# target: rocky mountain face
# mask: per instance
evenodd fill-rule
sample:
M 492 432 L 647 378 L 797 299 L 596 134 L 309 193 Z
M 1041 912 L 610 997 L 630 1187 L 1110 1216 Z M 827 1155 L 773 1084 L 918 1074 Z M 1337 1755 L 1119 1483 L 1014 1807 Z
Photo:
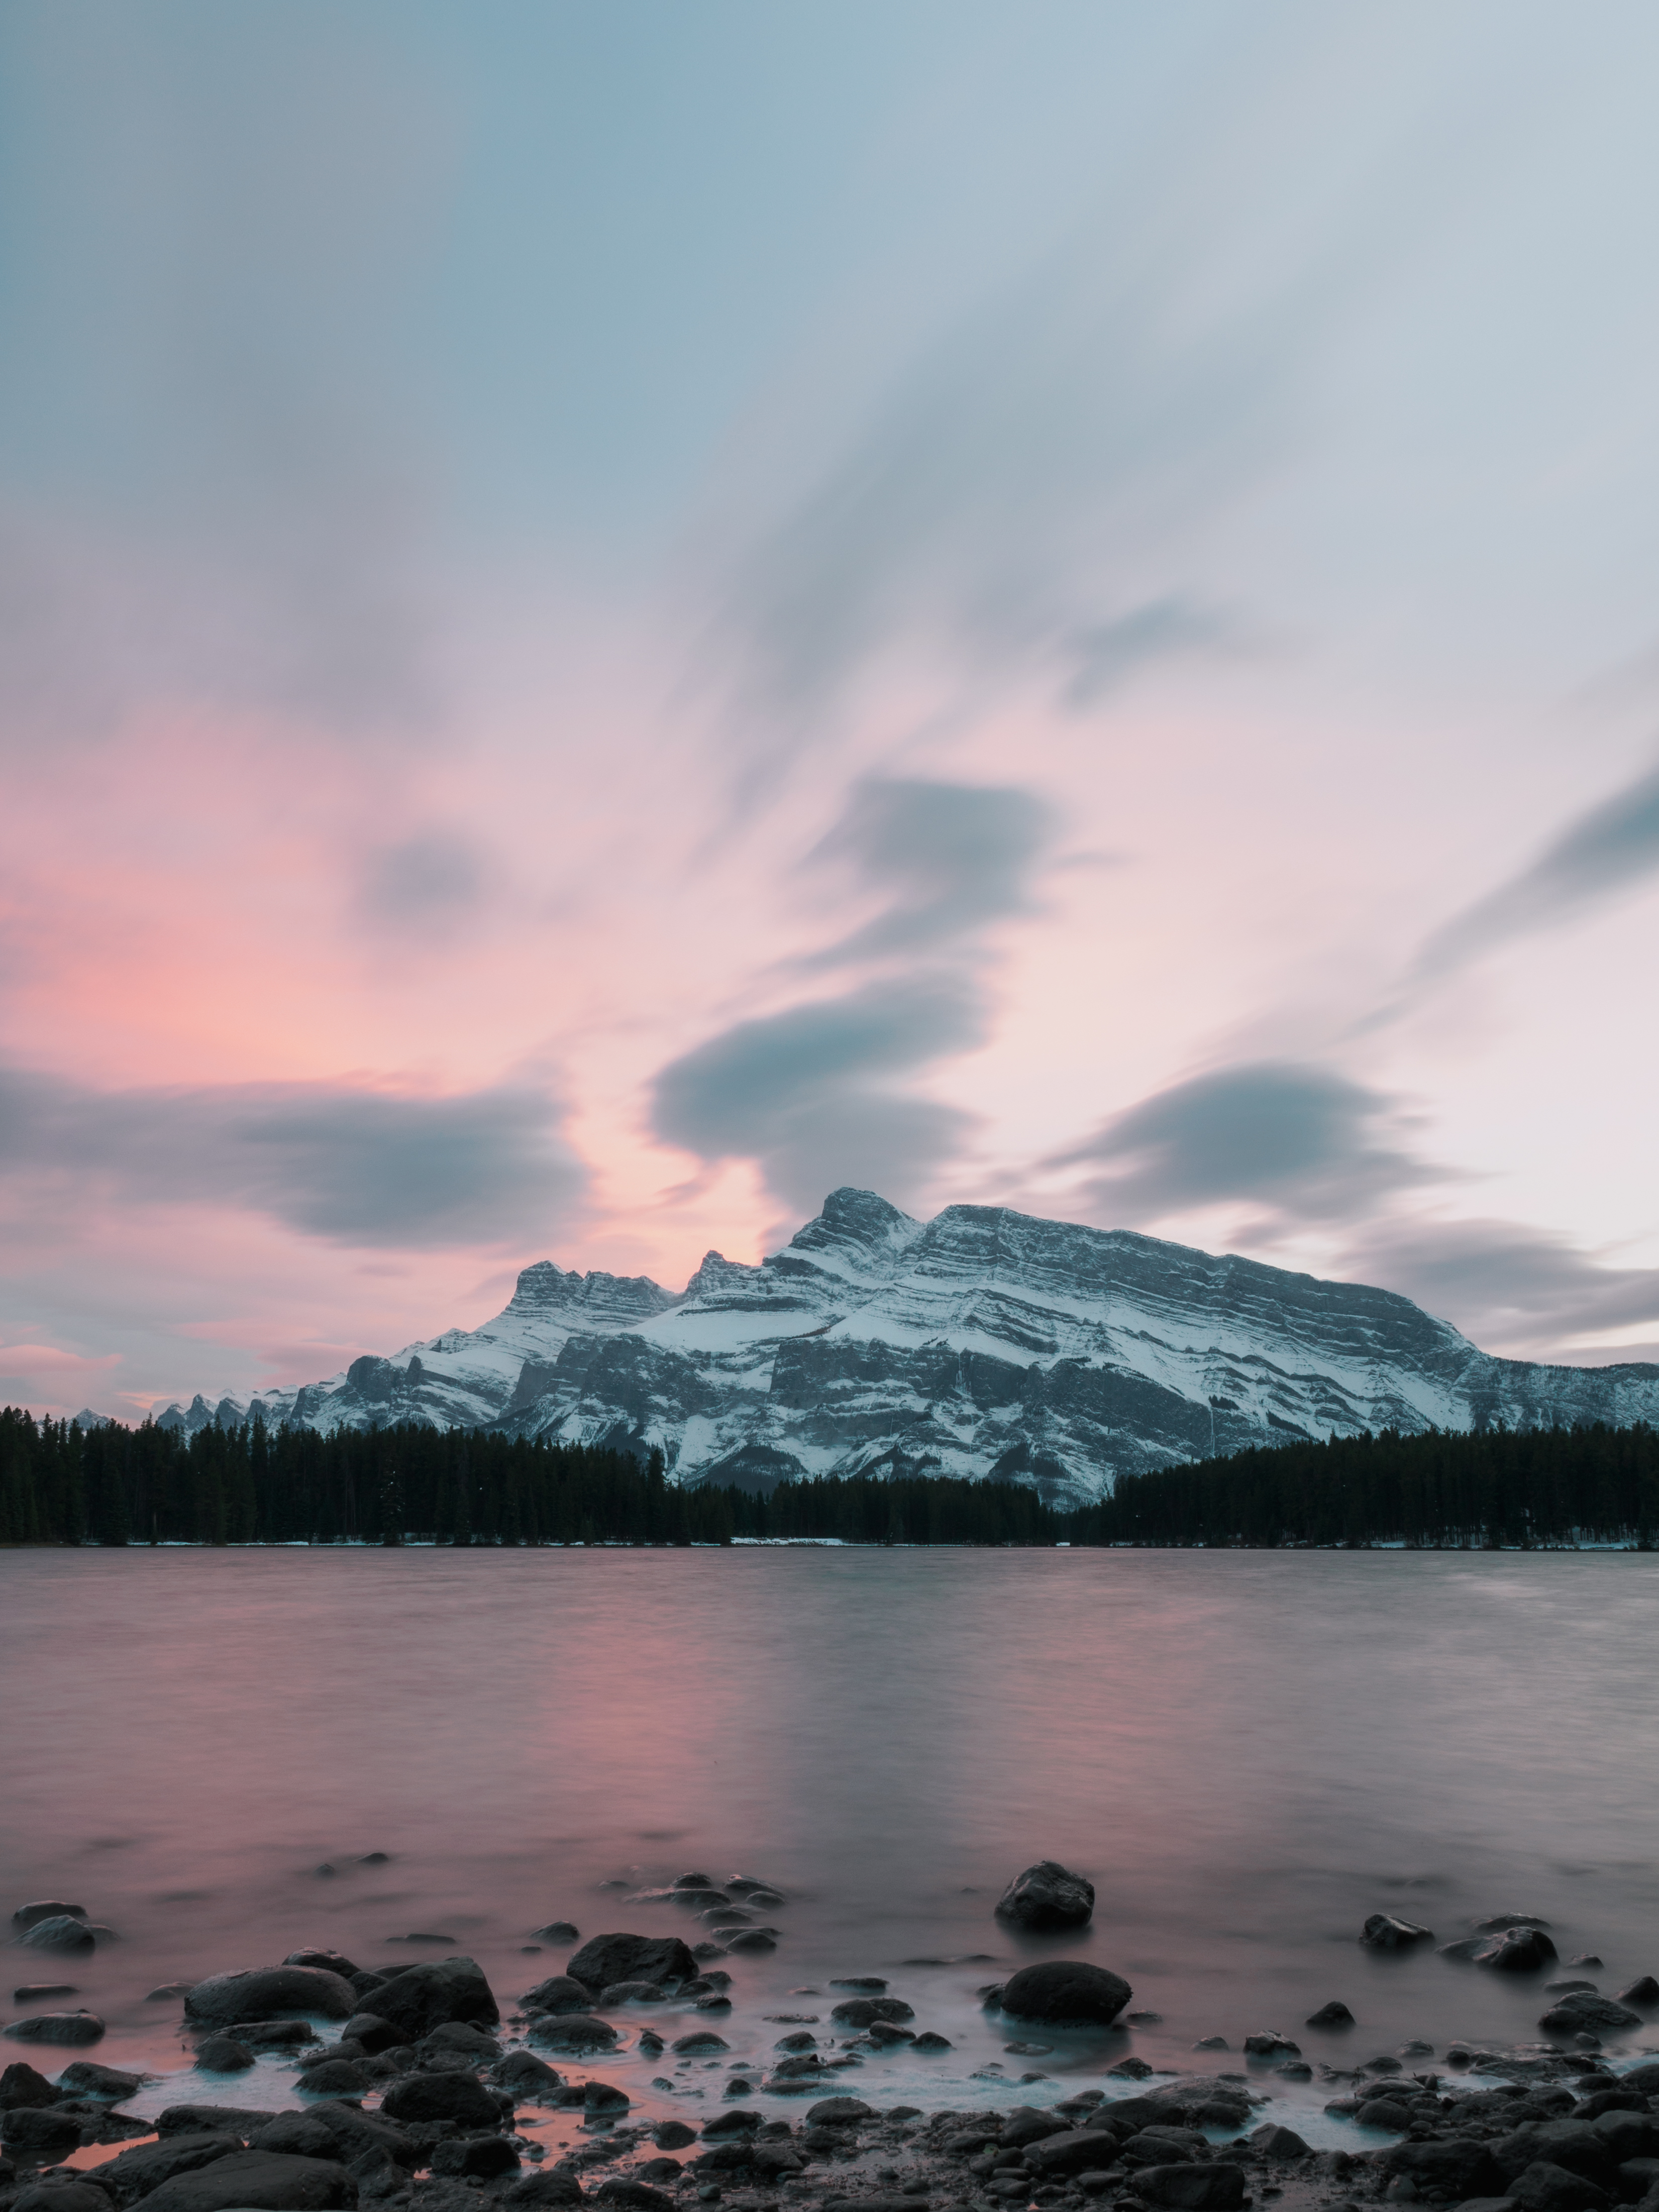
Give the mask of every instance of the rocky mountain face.
M 672 1479 L 763 1489 L 799 1474 L 922 1472 L 1026 1480 L 1058 1504 L 1109 1492 L 1118 1475 L 1255 1445 L 1389 1427 L 1405 1431 L 1659 1419 L 1659 1366 L 1583 1369 L 1493 1358 L 1401 1296 L 1200 1251 L 1127 1231 L 1103 1231 L 988 1206 L 956 1206 L 923 1224 L 871 1193 L 842 1188 L 781 1252 L 752 1267 L 710 1253 L 678 1297 L 647 1279 L 528 1267 L 503 1313 L 476 1331 L 453 1330 L 387 1358 L 364 1356 L 328 1382 L 167 1412 L 163 1420 L 187 1430 L 262 1415 L 328 1430 L 410 1419 L 665 1451 Z

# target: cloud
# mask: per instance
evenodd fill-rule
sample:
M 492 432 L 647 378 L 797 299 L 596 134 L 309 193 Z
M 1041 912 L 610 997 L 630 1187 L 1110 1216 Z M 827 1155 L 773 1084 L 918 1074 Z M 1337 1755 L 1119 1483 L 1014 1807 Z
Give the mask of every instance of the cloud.
M 392 927 L 412 926 L 448 929 L 478 906 L 485 895 L 486 866 L 480 851 L 466 838 L 447 831 L 431 831 L 374 851 L 366 857 L 359 896 L 360 912 L 373 923 Z
M 1227 1201 L 1249 1201 L 1293 1219 L 1320 1220 L 1357 1215 L 1390 1194 L 1439 1178 L 1439 1173 L 1399 1149 L 1389 1129 L 1398 1111 L 1389 1097 L 1318 1066 L 1288 1061 L 1261 1061 L 1227 1067 L 1170 1086 L 1111 1120 L 1093 1139 L 1044 1163 L 1052 1168 L 1097 1164 L 1105 1169 L 1085 1186 L 1090 1205 L 1118 1223 L 1140 1222 Z
M 1449 1319 L 1483 1349 L 1500 1346 L 1518 1356 L 1561 1357 L 1570 1364 L 1582 1363 L 1583 1352 L 1569 1350 L 1571 1341 L 1659 1323 L 1659 1268 L 1610 1267 L 1565 1236 L 1503 1220 L 1477 1218 L 1443 1223 L 1410 1220 L 1377 1225 L 1352 1244 L 1343 1259 L 1344 1273 L 1405 1291 L 1431 1312 Z M 1639 1347 L 1603 1353 L 1610 1360 L 1643 1357 Z
M 1060 657 L 1070 663 L 1071 673 L 1062 688 L 1063 702 L 1074 711 L 1085 711 L 1157 661 L 1184 657 L 1206 657 L 1242 650 L 1243 635 L 1235 619 L 1188 596 L 1169 595 L 1133 608 L 1121 615 L 1083 623 L 1057 641 Z
M 1577 818 L 1527 867 L 1447 923 L 1427 940 L 1413 963 L 1413 978 L 1420 981 L 1437 978 L 1511 939 L 1555 927 L 1618 896 L 1659 872 L 1659 768 L 1655 768 Z
M 583 1194 L 585 1173 L 559 1133 L 560 1109 L 538 1091 L 503 1087 L 441 1098 L 315 1082 L 100 1091 L 52 1076 L 0 1070 L 0 1183 L 17 1212 L 74 1215 L 98 1204 L 222 1206 L 257 1212 L 305 1235 L 345 1245 L 417 1249 L 523 1239 L 573 1211 Z
M 972 1048 L 982 1040 L 983 1012 L 978 991 L 961 976 L 945 973 L 864 989 L 736 1024 L 663 1067 L 653 1084 L 651 1123 L 657 1136 L 708 1161 L 750 1157 L 759 1163 L 773 1191 L 788 1204 L 812 1210 L 828 1189 L 853 1182 L 902 1200 L 962 1146 L 973 1121 L 964 1111 L 899 1093 L 892 1082 L 940 1058 Z
M 1034 793 L 1015 787 L 983 787 L 940 781 L 871 777 L 857 785 L 843 817 L 814 849 L 815 860 L 846 860 L 863 883 L 894 894 L 885 913 L 803 964 L 816 967 L 927 950 L 967 938 L 992 921 L 1031 910 L 1030 877 L 1053 838 L 1053 810 Z

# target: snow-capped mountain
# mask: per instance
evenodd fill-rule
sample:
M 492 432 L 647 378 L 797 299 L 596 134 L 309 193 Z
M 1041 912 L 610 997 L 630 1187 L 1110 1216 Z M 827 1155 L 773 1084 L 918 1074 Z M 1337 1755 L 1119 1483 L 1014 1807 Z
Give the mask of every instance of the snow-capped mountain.
M 330 1381 L 210 1407 L 201 1397 L 161 1418 L 187 1430 L 251 1416 L 331 1429 L 409 1419 L 664 1450 L 673 1479 L 763 1488 L 797 1474 L 916 1471 L 1029 1480 L 1057 1504 L 1109 1492 L 1117 1475 L 1256 1444 L 1362 1431 L 1659 1419 L 1659 1365 L 1569 1368 L 1492 1358 L 1403 1297 L 1139 1236 L 1053 1222 L 995 1207 L 954 1206 L 922 1224 L 869 1192 L 841 1188 L 782 1251 L 752 1267 L 710 1253 L 678 1297 L 646 1279 L 565 1273 L 544 1261 L 524 1270 L 508 1306 L 478 1330 L 451 1330 L 387 1358 L 365 1355 Z

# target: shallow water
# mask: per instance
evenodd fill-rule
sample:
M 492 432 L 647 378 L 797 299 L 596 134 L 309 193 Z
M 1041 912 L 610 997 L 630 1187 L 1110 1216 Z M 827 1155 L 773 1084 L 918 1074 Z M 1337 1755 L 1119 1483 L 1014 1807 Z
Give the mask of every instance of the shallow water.
M 621 1901 L 688 1869 L 766 1877 L 786 1893 L 775 1955 L 732 1960 L 732 2060 L 675 2074 L 632 2051 L 638 2027 L 684 2032 L 683 2013 L 630 2008 L 624 2049 L 594 2068 L 652 2106 L 715 2104 L 736 2059 L 763 2061 L 786 2028 L 766 2013 L 830 2014 L 832 1976 L 879 1973 L 956 2047 L 935 2058 L 874 2057 L 836 2083 L 877 2103 L 1005 2103 L 1024 2072 L 1023 2100 L 1066 2094 L 1133 2050 L 1158 2067 L 1243 2070 L 1243 2036 L 1279 2027 L 1313 2060 L 1352 2066 L 1413 2036 L 1506 2045 L 1537 2036 L 1538 1983 L 1358 1944 L 1364 1917 L 1382 1908 L 1429 1923 L 1443 1942 L 1502 1910 L 1547 1915 L 1562 1957 L 1599 1953 L 1605 1991 L 1659 1966 L 1659 1559 L 1646 1555 L 897 1551 L 316 1551 L 0 1553 L 0 1907 L 61 1895 L 121 1933 L 86 1963 L 11 1948 L 12 1982 L 65 1979 L 110 2026 L 93 2056 L 114 2065 L 188 2067 L 177 2004 L 145 2002 L 149 1989 L 324 1945 L 381 1969 L 433 1953 L 392 1938 L 430 1930 L 479 1959 L 503 2001 L 564 1964 L 565 1951 L 521 1952 L 539 1923 L 698 1935 L 675 1905 Z M 1042 1955 L 1082 1955 L 1123 1973 L 1156 2022 L 1076 2039 L 1020 2033 L 979 2008 L 977 1988 Z M 1018 1938 L 991 1917 L 1007 1878 L 1043 1856 L 1087 1873 L 1099 1890 L 1093 1926 L 1067 1938 Z M 187 2093 L 243 2103 L 292 2102 L 293 2069 L 263 2061 L 253 2077 L 191 2077 Z M 1346 2036 L 1302 2030 L 1307 2014 L 1338 1996 L 1360 2021 Z M 1328 2087 L 1271 2087 L 1317 2112 Z M 145 2111 L 186 2093 L 176 2078 L 137 2102 Z M 1198 2038 L 1220 2034 L 1233 2055 L 1194 2054 Z

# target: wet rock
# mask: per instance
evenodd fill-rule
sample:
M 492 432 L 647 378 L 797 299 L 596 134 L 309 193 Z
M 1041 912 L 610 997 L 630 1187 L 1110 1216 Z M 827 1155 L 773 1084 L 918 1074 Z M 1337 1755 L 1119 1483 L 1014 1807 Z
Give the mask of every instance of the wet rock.
M 31 1924 L 17 1939 L 24 1947 L 65 1954 L 87 1954 L 95 1950 L 97 1937 L 85 1921 L 65 1914 L 43 1918 Z
M 580 1931 L 574 1923 L 563 1920 L 555 1920 L 531 1932 L 537 1940 L 556 1943 L 580 1942 Z
M 729 1953 L 743 1955 L 753 1955 L 769 1953 L 777 1948 L 777 1930 L 756 1927 L 739 1930 L 726 1938 L 726 1948 Z
M 888 1996 L 848 1998 L 832 2007 L 830 2017 L 836 2023 L 859 2029 L 866 2029 L 876 2021 L 902 2022 L 914 2019 L 914 2008 L 903 2000 Z
M 1613 2201 L 1609 2192 L 1582 2175 L 1544 2160 L 1526 2167 L 1510 2184 L 1509 2193 L 1525 2212 L 1607 2212 Z
M 500 2010 L 484 1973 L 471 1958 L 459 1956 L 411 1966 L 378 1985 L 374 1991 L 373 2012 L 395 2027 L 411 2043 L 450 2021 L 492 2027 L 500 2022 Z M 349 2011 L 357 2010 L 355 1993 Z
M 1151 2064 L 1137 2057 L 1131 2055 L 1108 2069 L 1108 2077 L 1114 2077 L 1142 2080 L 1152 2075 L 1156 2070 Z
M 1391 2175 L 1409 2177 L 1421 2194 L 1460 2198 L 1504 2195 L 1507 2179 L 1484 2142 L 1477 2140 L 1449 2140 L 1400 2144 L 1383 2154 L 1383 2171 Z
M 450 2021 L 434 2027 L 421 2040 L 417 2049 L 423 2058 L 437 2052 L 460 2052 L 477 2063 L 490 2063 L 501 2056 L 501 2046 L 494 2036 L 468 2021 Z
M 40 1900 L 22 1905 L 13 1912 L 11 1918 L 13 1928 L 21 1936 L 41 1923 L 60 1918 L 85 1921 L 88 1917 L 85 1906 L 60 1900 Z
M 54 2179 L 28 2185 L 9 2202 L 9 2212 L 109 2212 L 110 2197 L 94 2182 L 78 2178 L 64 2179 Z M 4 2176 L 0 2174 L 0 2185 L 3 2185 Z
M 1559 1957 L 1551 1937 L 1537 1927 L 1518 1926 L 1497 1934 L 1478 1946 L 1470 1955 L 1475 1964 L 1503 1972 L 1526 1972 L 1540 1971 Z
M 372 2077 L 354 2060 L 326 2056 L 301 2073 L 298 2087 L 309 2095 L 361 2097 L 372 2085 Z
M 412 2170 L 424 2160 L 417 2139 L 381 2112 L 368 2113 L 352 2103 L 324 2100 L 301 2112 L 291 2112 L 264 2118 L 263 2124 L 249 2130 L 249 2148 L 297 2155 L 334 2157 L 349 2163 L 370 2152 L 383 2152 L 401 2167 Z
M 328 1949 L 302 1948 L 287 1955 L 283 1963 L 288 1966 L 313 1967 L 333 1972 L 349 1980 L 360 1970 L 356 1964 L 337 1951 Z
M 112 2068 L 92 2061 L 82 2060 L 72 2062 L 59 2075 L 58 2084 L 59 2093 L 80 2098 L 94 2098 L 118 2100 L 137 2092 L 151 2076 L 146 2074 Z
M 431 2153 L 431 2172 L 452 2178 L 493 2179 L 507 2172 L 520 2170 L 520 2161 L 517 2148 L 500 2135 L 451 2138 L 439 2142 Z
M 520 2002 L 530 2010 L 554 2013 L 587 2011 L 593 2002 L 593 1993 L 585 1984 L 567 1974 L 558 1974 L 540 1981 L 522 1995 Z
M 508 2186 L 503 2202 L 516 2207 L 561 2207 L 579 2205 L 586 2200 L 574 2174 L 555 2168 L 527 2174 Z
M 689 1948 L 678 1937 L 651 1937 L 620 1932 L 600 1935 L 590 1940 L 568 1960 L 567 1973 L 591 1990 L 602 1990 L 620 1982 L 641 1981 L 674 1986 L 695 1978 L 697 1965 Z
M 612 2175 L 601 2183 L 595 2194 L 600 2203 L 625 2209 L 623 2212 L 674 2212 L 674 2199 L 649 2184 L 622 2175 Z
M 187 1996 L 193 1984 L 179 1982 L 162 1984 L 147 1992 L 145 2002 L 160 2002 L 172 2000 L 181 2000 Z
M 1118 2160 L 1122 2150 L 1115 2134 L 1105 2130 L 1078 2130 L 1059 2134 L 1036 2142 L 1031 2149 L 1029 2162 L 1036 2174 L 1045 2180 L 1060 2179 L 1091 2171 L 1103 2171 Z
M 380 2014 L 366 2011 L 354 2014 L 344 2024 L 341 2032 L 342 2039 L 356 2042 L 365 2051 L 373 2054 L 397 2047 L 407 2040 L 404 2033 Z
M 1652 2007 L 1659 2004 L 1659 1982 L 1651 1975 L 1644 1974 L 1616 1994 L 1618 2001 L 1628 2006 Z
M 1395 2133 L 1404 2133 L 1411 2124 L 1411 2112 L 1406 2105 L 1395 2099 L 1377 2095 L 1358 2104 L 1356 2118 L 1359 2125 Z
M 382 2099 L 380 2109 L 394 2120 L 413 2123 L 448 2121 L 463 2129 L 497 2130 L 501 2125 L 501 2109 L 483 2087 L 468 2075 L 447 2072 L 440 2074 L 417 2073 L 402 2077 L 388 2088 Z
M 1296 2131 L 1281 2124 L 1268 2123 L 1254 2131 L 1249 2137 L 1250 2143 L 1259 2156 L 1275 2161 L 1295 2161 L 1310 2155 L 1310 2147 Z
M 807 2124 L 811 2127 L 843 2129 L 874 2118 L 873 2109 L 858 2099 L 841 2096 L 821 2100 L 809 2108 L 805 2117 Z
M 653 2131 L 653 2139 L 661 2150 L 672 2150 L 684 2148 L 696 2140 L 696 2130 L 681 2121 L 670 2119 L 658 2124 Z
M 1300 2057 L 1299 2046 L 1274 2030 L 1248 2034 L 1243 2040 L 1243 2049 L 1248 2054 L 1259 2057 L 1273 2057 L 1277 2056 Z
M 44 2004 L 53 1999 L 75 1996 L 79 1993 L 77 1985 L 63 1983 L 29 1983 L 14 1987 L 13 2002 L 24 2007 L 33 2007 Z
M 1573 1992 L 1561 1997 L 1540 2018 L 1539 2025 L 1547 2032 L 1557 2034 L 1577 2033 L 1607 2028 L 1621 2028 L 1642 2026 L 1641 2016 L 1623 2003 L 1588 1992 Z
M 641 1980 L 614 1983 L 603 1990 L 597 2002 L 605 2008 L 630 2002 L 644 2002 L 660 2004 L 665 2001 L 666 1993 L 659 1984 Z
M 676 1893 L 695 1890 L 713 1892 L 718 1887 L 707 1874 L 695 1871 L 684 1873 L 675 1878 L 671 1887 Z
M 1036 1931 L 1057 1930 L 1085 1925 L 1091 1917 L 1097 1892 L 1091 1882 L 1054 1861 L 1043 1861 L 1029 1867 L 1012 1880 L 994 1910 L 997 1917 Z
M 147 2196 L 175 2175 L 196 2171 L 222 2158 L 240 2153 L 244 2146 L 239 2135 L 228 2132 L 184 2133 L 124 2152 L 98 2170 L 122 2206 Z
M 360 2000 L 374 1990 L 385 1984 L 394 1977 L 389 1973 L 369 1969 L 362 1969 L 347 1978 Z
M 705 2140 L 717 2141 L 741 2135 L 752 2135 L 763 2123 L 764 2115 L 753 2110 L 733 2109 L 720 2114 L 704 2125 L 701 2132 Z
M 1145 2203 L 1165 2209 L 1165 2212 L 1233 2212 L 1243 2204 L 1245 2191 L 1243 2170 L 1229 2163 L 1216 2162 L 1202 2164 L 1169 2164 L 1141 2169 L 1134 2178 L 1135 2191 Z
M 890 1985 L 886 1978 L 878 1976 L 866 1976 L 832 1977 L 829 1986 L 865 1994 L 880 1994 L 887 1990 Z
M 573 2051 L 613 2048 L 620 2039 L 617 2029 L 594 2016 L 584 2014 L 563 2014 L 535 2018 L 529 2029 L 530 2040 L 551 2050 Z
M 49 2106 L 57 2101 L 58 2092 L 48 2080 L 26 2062 L 15 2062 L 6 2066 L 0 2076 L 0 2112 L 17 2109 Z
M 936 2033 L 929 2031 L 918 2035 L 915 2039 L 912 2047 L 916 2051 L 937 2052 L 950 2050 L 954 2047 L 949 2039 Z
M 1079 2023 L 1106 2025 L 1116 2018 L 1133 1995 L 1129 1984 L 1110 1971 L 1081 1961 L 1049 1961 L 1022 1968 L 1002 1987 L 1001 2008 L 1016 2017 L 1056 2025 Z
M 1391 1950 L 1408 1948 L 1420 1942 L 1433 1940 L 1433 1930 L 1395 1916 L 1379 1913 L 1371 1916 L 1365 1921 L 1360 1941 L 1371 1948 Z
M 61 2047 L 84 2046 L 101 2039 L 106 2029 L 100 2017 L 86 2011 L 33 2015 L 11 2022 L 3 2031 L 7 2037 L 17 2041 Z
M 245 2071 L 255 2063 L 255 2053 L 248 2045 L 228 2035 L 212 2035 L 204 2039 L 196 2046 L 195 2063 L 198 2069 L 222 2072 Z
M 726 1947 L 711 1940 L 705 1940 L 692 1947 L 692 1955 L 696 1961 L 706 1961 L 727 1955 Z
M 249 2212 L 326 2212 L 354 2203 L 356 2188 L 343 2166 L 334 2161 L 299 2158 L 257 2151 L 240 2151 L 194 2172 L 173 2177 L 144 2198 L 149 2212 L 232 2212 L 232 2208 L 247 2208 Z
M 710 2031 L 690 2033 L 677 2039 L 671 2046 L 675 2054 L 725 2051 L 731 2047 L 722 2038 Z M 810 2037 L 805 2039 L 810 2044 L 811 2040 Z
M 78 2148 L 81 2143 L 81 2124 L 70 2115 L 49 2107 L 20 2106 L 0 2112 L 0 2141 L 15 2158 L 34 2163 L 52 2161 Z
M 186 2021 L 199 2026 L 228 2027 L 237 2022 L 268 2021 L 284 2014 L 304 2014 L 343 2020 L 356 2009 L 356 1995 L 349 1981 L 327 1969 L 283 1966 L 215 1976 L 192 1985 L 185 1999 Z
M 1309 2027 L 1333 2028 L 1354 2025 L 1354 2016 L 1348 2007 L 1340 2001 L 1332 2000 L 1308 2016 L 1304 2024 Z
M 1659 2120 L 1645 2111 L 1613 2110 L 1600 2112 L 1592 2120 L 1596 2133 L 1604 2138 L 1611 2155 L 1620 2167 L 1633 2160 L 1659 2159 Z

